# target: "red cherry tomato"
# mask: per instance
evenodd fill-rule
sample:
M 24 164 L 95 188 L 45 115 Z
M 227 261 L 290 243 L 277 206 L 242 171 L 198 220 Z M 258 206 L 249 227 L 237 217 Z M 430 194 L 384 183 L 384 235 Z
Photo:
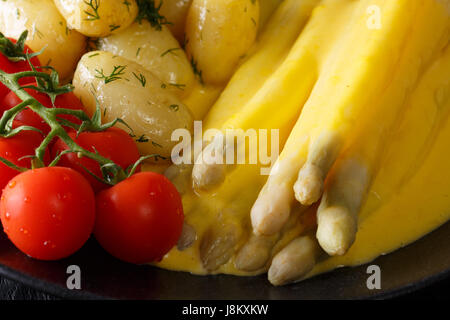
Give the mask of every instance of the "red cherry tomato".
M 26 254 L 34 258 L 44 260 L 55 260 L 67 257 L 77 251 L 88 239 L 92 231 L 95 221 L 95 197 L 91 187 L 84 177 L 70 168 L 56 167 L 50 167 L 27 171 L 18 175 L 10 181 L 4 190 L 0 202 L 0 217 L 5 232 L 16 247 Z
M 44 137 L 39 132 L 27 130 L 25 130 L 10 138 L 0 138 L 0 157 L 5 159 L 20 167 L 31 168 L 31 158 L 22 158 L 26 156 L 31 156 L 35 154 L 35 150 L 41 143 Z M 20 172 L 12 168 L 1 162 L 0 163 L 0 190 L 2 190 L 11 179 L 20 173 Z M 45 156 L 44 162 L 48 164 L 49 162 L 49 153 L 47 152 Z M 14 128 L 24 125 L 17 121 L 14 121 Z
M 30 126 L 32 126 L 40 130 L 46 134 L 51 130 L 49 126 L 38 114 L 27 108 L 16 116 L 16 119 Z M 57 108 L 63 108 L 75 110 L 83 110 L 83 106 L 79 99 L 75 96 L 73 92 L 62 94 L 56 97 L 54 106 Z M 3 102 L 0 107 L 2 108 L 1 113 L 21 103 L 23 101 L 13 92 L 9 92 L 3 100 Z M 24 89 L 27 92 L 42 104 L 48 108 L 52 108 L 53 107 L 50 99 L 47 94 L 42 93 L 32 89 Z M 76 124 L 81 124 L 81 121 L 76 117 L 68 115 L 61 115 L 60 117 Z M 26 85 L 36 86 L 36 83 L 30 83 Z
M 156 173 L 148 172 L 142 172 L 136 174 L 112 187 L 99 193 L 96 198 L 97 214 L 94 235 L 103 248 L 117 258 L 127 262 L 139 264 L 160 260 L 177 242 L 181 234 L 184 218 L 181 198 L 174 185 L 164 176 Z
M 140 157 L 139 151 L 135 142 L 124 130 L 113 127 L 101 132 L 82 132 L 77 138 L 75 130 L 69 131 L 69 135 L 78 145 L 87 150 L 93 152 L 97 152 L 104 157 L 113 161 L 124 169 L 135 163 Z M 81 173 L 91 184 L 96 193 L 110 186 L 102 183 L 93 177 L 85 170 L 87 169 L 98 177 L 102 177 L 99 164 L 95 161 L 86 157 L 79 158 L 77 154 L 71 153 L 62 156 L 58 165 L 72 168 Z M 68 149 L 67 145 L 59 138 L 53 146 L 51 154 L 54 158 L 63 151 Z
M 0 69 L 8 73 L 14 73 L 26 71 L 31 71 L 31 67 L 29 65 L 28 61 L 22 61 L 14 62 L 10 60 L 4 55 L 0 52 Z M 4 96 L 10 92 L 10 90 L 0 82 L 0 100 L 2 100 Z M 29 60 L 35 67 L 42 66 L 37 56 L 34 57 Z M 33 81 L 33 78 L 28 77 L 20 79 L 19 83 L 22 85 Z M 26 44 L 24 48 L 24 53 L 34 53 Z M 10 39 L 14 43 L 16 43 L 16 40 Z

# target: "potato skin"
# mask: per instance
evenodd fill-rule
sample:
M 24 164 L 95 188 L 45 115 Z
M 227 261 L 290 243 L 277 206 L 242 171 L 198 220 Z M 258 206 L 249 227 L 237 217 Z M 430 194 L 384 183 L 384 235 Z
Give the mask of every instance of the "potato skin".
M 123 31 L 98 40 L 98 49 L 104 51 L 108 51 L 136 62 L 159 77 L 163 82 L 167 84 L 167 89 L 171 91 L 179 97 L 184 97 L 191 91 L 195 81 L 195 77 L 190 64 L 183 49 L 180 46 L 167 27 L 163 25 L 160 30 L 154 29 L 147 20 L 133 23 L 130 27 Z
M 60 12 L 64 17 L 70 27 L 87 36 L 92 37 L 103 37 L 112 33 L 116 33 L 128 27 L 136 19 L 138 12 L 138 6 L 135 0 L 73 0 L 54 0 L 55 4 Z
M 6 1 L 0 1 L 0 31 L 8 37 L 17 39 L 26 28 L 29 32 L 26 43 L 33 51 L 37 52 L 45 48 L 39 59 L 43 65 L 49 65 L 55 68 L 59 73 L 61 80 L 70 80 L 79 59 L 85 51 L 86 45 L 86 37 L 74 30 L 69 29 L 64 19 L 56 8 L 52 0 L 10 0 Z
M 163 0 L 160 10 L 160 14 L 165 17 L 167 21 L 171 23 L 168 27 L 174 36 L 180 43 L 184 42 L 185 27 L 187 14 L 191 4 L 193 0 Z M 155 3 L 158 7 L 162 0 L 156 0 Z
M 245 55 L 253 43 L 257 35 L 259 20 L 259 0 L 193 0 L 188 15 L 186 25 L 186 48 L 189 59 L 194 62 L 199 72 L 201 72 L 203 79 L 206 83 L 217 84 L 223 84 L 227 82 L 232 75 L 236 68 L 240 59 Z
M 192 132 L 193 124 L 193 118 L 188 108 L 180 102 L 178 98 L 162 87 L 163 83 L 153 74 L 136 63 L 119 56 L 115 56 L 111 52 L 94 51 L 85 54 L 80 61 L 74 77 L 73 84 L 75 88 L 74 92 L 81 100 L 85 107 L 88 114 L 93 114 L 96 107 L 95 98 L 99 102 L 104 122 L 108 122 L 120 117 L 132 130 L 138 140 L 138 147 L 142 155 L 157 154 L 170 159 L 172 149 L 178 142 L 170 140 L 173 131 L 180 128 L 186 129 Z M 116 79 L 109 77 L 116 67 Z M 123 123 L 117 125 L 128 131 L 130 131 Z

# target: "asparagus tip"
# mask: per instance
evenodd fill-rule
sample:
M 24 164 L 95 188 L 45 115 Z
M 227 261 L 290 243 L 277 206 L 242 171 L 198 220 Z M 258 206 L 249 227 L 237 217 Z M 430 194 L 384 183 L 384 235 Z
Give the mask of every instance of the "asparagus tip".
M 294 190 L 296 199 L 303 205 L 308 206 L 313 204 L 319 200 L 322 195 L 324 182 L 322 172 L 320 168 L 314 165 L 310 164 L 305 164 L 301 170 L 300 170 L 298 178 L 294 186 Z
M 352 216 L 348 208 L 340 206 L 328 207 L 324 209 L 320 209 L 318 213 L 318 227 L 316 236 L 321 247 L 331 256 L 342 255 L 346 253 L 355 240 L 356 230 L 356 221 Z

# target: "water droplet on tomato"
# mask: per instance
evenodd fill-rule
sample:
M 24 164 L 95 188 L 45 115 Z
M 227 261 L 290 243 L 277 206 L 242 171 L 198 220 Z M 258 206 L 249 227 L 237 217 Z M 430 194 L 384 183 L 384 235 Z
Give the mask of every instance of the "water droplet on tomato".
M 9 212 L 7 212 L 5 213 L 5 217 L 8 221 L 10 219 L 10 215 L 11 216 Z
M 29 197 L 25 197 L 24 200 L 25 203 L 29 203 L 30 202 L 30 198 Z
M 72 197 L 72 193 L 69 192 L 64 194 L 63 193 L 62 198 L 64 200 L 70 200 Z
M 57 220 L 59 221 L 63 220 L 62 219 L 61 215 L 56 214 L 52 214 L 52 218 Z
M 8 183 L 8 187 L 10 188 L 14 188 L 16 185 L 16 181 L 11 181 Z
M 43 242 L 43 245 L 47 247 L 49 246 L 49 247 L 53 249 L 57 246 L 50 241 L 51 240 L 47 240 Z

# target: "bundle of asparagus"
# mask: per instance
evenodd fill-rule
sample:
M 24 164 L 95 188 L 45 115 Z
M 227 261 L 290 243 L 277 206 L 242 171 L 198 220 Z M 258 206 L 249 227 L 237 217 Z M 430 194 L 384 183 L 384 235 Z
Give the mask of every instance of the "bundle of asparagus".
M 321 0 L 285 0 L 277 9 L 246 60 L 237 71 L 205 119 L 204 126 L 224 132 L 228 129 L 278 129 L 282 151 L 268 178 L 261 176 L 258 165 L 243 165 L 209 164 L 198 160 L 192 169 L 193 190 L 187 190 L 184 197 L 188 223 L 196 229 L 200 241 L 191 241 L 191 254 L 199 253 L 205 272 L 225 272 L 231 268 L 250 274 L 267 271 L 270 282 L 277 285 L 304 279 L 321 257 L 343 255 L 350 249 L 357 233 L 359 212 L 391 146 L 391 137 L 401 122 L 407 128 L 419 126 L 415 147 L 410 149 L 412 159 L 420 158 L 422 148 L 438 128 L 440 116 L 448 111 L 450 68 L 449 38 L 450 28 L 450 2 L 437 0 Z M 431 109 L 437 120 L 426 124 L 405 120 L 408 113 L 429 113 Z M 394 177 L 383 198 L 409 176 L 414 164 L 413 160 L 409 166 Z M 214 147 L 213 140 L 207 140 L 204 154 Z M 441 92 L 437 108 L 435 95 L 429 92 Z M 374 7 L 379 21 L 371 21 Z

